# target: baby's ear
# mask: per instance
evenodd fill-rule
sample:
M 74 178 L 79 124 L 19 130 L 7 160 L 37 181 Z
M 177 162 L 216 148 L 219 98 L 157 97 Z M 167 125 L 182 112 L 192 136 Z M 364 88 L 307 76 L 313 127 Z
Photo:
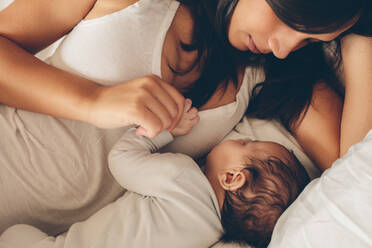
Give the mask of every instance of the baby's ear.
M 241 171 L 232 170 L 223 173 L 218 176 L 218 179 L 221 186 L 224 190 L 233 192 L 238 190 L 239 189 L 245 184 L 246 180 L 246 174 Z

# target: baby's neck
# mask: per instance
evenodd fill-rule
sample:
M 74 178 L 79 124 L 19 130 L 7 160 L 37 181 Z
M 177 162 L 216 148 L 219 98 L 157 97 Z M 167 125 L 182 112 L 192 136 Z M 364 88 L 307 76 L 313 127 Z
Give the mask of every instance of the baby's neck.
M 225 195 L 225 191 L 221 186 L 218 179 L 217 175 L 212 174 L 214 173 L 209 173 L 204 169 L 203 173 L 204 173 L 210 184 L 216 196 L 219 206 L 219 210 L 222 211 L 222 208 L 224 203 Z M 209 168 L 206 165 L 205 168 Z

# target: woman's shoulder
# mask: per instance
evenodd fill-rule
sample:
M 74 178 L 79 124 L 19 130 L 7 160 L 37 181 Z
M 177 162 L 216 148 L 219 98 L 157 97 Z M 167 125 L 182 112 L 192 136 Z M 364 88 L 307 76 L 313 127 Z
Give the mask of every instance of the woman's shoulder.
M 31 5 L 28 1 L 15 1 L 7 0 L 1 4 L 2 9 L 0 12 L 0 35 L 16 42 L 27 50 L 34 53 L 44 48 L 58 39 L 68 32 L 87 14 L 94 4 L 96 0 L 81 0 L 77 1 L 73 0 L 48 1 L 38 0 L 33 0 Z

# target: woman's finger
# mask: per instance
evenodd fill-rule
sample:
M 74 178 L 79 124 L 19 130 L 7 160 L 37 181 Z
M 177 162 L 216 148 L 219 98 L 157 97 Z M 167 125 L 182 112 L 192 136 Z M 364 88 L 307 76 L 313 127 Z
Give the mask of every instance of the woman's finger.
M 161 87 L 168 92 L 168 93 L 176 103 L 177 107 L 177 115 L 172 124 L 169 130 L 172 130 L 179 122 L 181 118 L 184 111 L 184 104 L 185 98 L 179 93 L 177 89 L 174 88 L 174 87 L 163 81 L 158 78 Z
M 200 116 L 198 114 L 198 110 L 194 107 L 192 108 L 188 111 L 188 113 L 190 117 L 190 119 L 195 119 L 193 118 Z
M 158 117 L 158 115 L 154 114 L 151 110 L 144 106 L 142 106 L 142 110 L 141 108 L 134 121 L 134 123 L 138 124 L 141 128 L 138 132 L 142 133 L 140 134 L 150 138 L 154 138 L 156 136 L 163 130 L 163 126 L 162 122 Z
M 149 95 L 145 100 L 143 104 L 145 105 L 147 109 L 151 111 L 160 120 L 162 125 L 161 129 L 163 130 L 168 128 L 172 125 L 173 119 L 169 111 L 163 103 L 159 101 L 159 99 L 155 97 L 151 94 L 149 94 Z
M 163 84 L 167 84 L 160 79 L 161 78 L 157 78 L 154 76 L 150 77 L 149 76 L 150 82 L 149 80 L 145 86 L 146 90 L 165 107 L 169 113 L 172 118 L 172 120 L 176 118 L 177 118 L 179 109 L 176 100 L 162 85 Z
M 192 101 L 191 100 L 187 98 L 186 100 L 185 98 L 185 102 L 184 111 L 185 113 L 189 111 L 191 109 L 192 105 Z

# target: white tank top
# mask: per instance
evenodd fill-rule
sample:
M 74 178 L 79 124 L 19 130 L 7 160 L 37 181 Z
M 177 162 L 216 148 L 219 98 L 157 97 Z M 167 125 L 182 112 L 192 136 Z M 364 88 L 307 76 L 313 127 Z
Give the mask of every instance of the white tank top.
M 179 4 L 177 1 L 165 0 L 140 0 L 134 4 L 117 12 L 94 19 L 81 21 L 65 38 L 49 60 L 52 65 L 77 74 L 101 84 L 108 85 L 116 84 L 137 78 L 151 73 L 161 76 L 160 66 L 162 49 L 166 33 L 171 24 Z

